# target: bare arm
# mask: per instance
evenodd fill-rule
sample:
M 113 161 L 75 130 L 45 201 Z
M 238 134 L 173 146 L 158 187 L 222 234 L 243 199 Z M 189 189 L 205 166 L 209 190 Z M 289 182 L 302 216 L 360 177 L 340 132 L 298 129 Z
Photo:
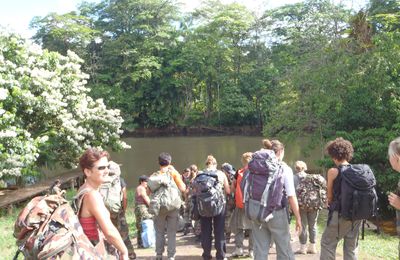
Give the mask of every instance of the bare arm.
M 223 173 L 222 173 L 224 177 L 224 183 L 223 183 L 226 195 L 227 194 L 231 194 L 231 191 L 228 180 L 225 174 Z
M 338 169 L 336 168 L 330 168 L 327 173 L 327 190 L 328 206 L 333 200 L 333 183 L 336 178 L 338 174 Z
M 294 214 L 296 221 L 296 230 L 299 234 L 300 233 L 302 229 L 301 222 L 301 218 L 300 216 L 298 203 L 297 198 L 296 196 L 288 196 L 288 198 L 289 204 L 293 214 Z
M 122 208 L 124 212 L 126 211 L 127 207 L 127 193 L 126 188 L 125 186 L 122 190 L 122 195 L 123 193 L 122 200 Z
M 84 201 L 84 205 L 86 206 L 86 210 L 90 215 L 94 216 L 97 222 L 105 236 L 108 242 L 115 246 L 121 255 L 121 259 L 128 259 L 128 251 L 121 237 L 119 232 L 116 228 L 111 221 L 109 213 L 105 206 L 102 198 L 100 194 L 96 191 L 91 191 L 85 196 Z

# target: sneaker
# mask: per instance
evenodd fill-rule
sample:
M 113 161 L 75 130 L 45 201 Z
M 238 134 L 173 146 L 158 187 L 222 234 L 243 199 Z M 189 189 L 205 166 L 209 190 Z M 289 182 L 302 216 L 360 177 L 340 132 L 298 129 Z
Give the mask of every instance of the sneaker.
M 254 258 L 254 255 L 253 250 L 250 249 L 248 255 L 250 258 Z
M 243 250 L 242 248 L 238 248 L 238 246 L 232 254 L 232 257 L 238 257 L 243 256 Z
M 296 254 L 307 254 L 307 245 L 305 244 L 300 244 L 300 248 L 294 253 Z
M 168 260 L 175 260 L 175 258 L 173 257 L 169 257 Z
M 315 254 L 317 253 L 316 244 L 314 243 L 310 243 L 307 250 L 307 253 L 311 254 Z
M 156 255 L 156 260 L 162 260 L 162 255 Z
M 134 251 L 133 253 L 129 254 L 129 256 L 128 256 L 130 260 L 132 260 L 136 259 L 136 255 Z

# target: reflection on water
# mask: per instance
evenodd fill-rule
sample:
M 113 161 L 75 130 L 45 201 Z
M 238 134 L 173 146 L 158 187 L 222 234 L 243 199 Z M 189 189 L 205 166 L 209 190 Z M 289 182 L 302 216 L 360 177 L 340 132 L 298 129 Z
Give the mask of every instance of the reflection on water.
M 236 169 L 241 167 L 240 161 L 241 155 L 245 152 L 258 150 L 261 146 L 262 137 L 232 136 L 215 136 L 211 137 L 170 137 L 148 138 L 123 138 L 125 142 L 132 146 L 132 149 L 127 150 L 117 153 L 111 153 L 112 159 L 121 164 L 121 168 L 123 176 L 127 183 L 129 188 L 133 188 L 137 185 L 139 176 L 143 174 L 149 175 L 158 169 L 157 157 L 162 152 L 169 152 L 172 156 L 172 163 L 179 172 L 193 163 L 198 165 L 199 169 L 203 169 L 205 160 L 208 154 L 212 154 L 216 157 L 219 166 L 225 162 L 230 162 Z M 284 160 L 291 168 L 296 160 L 302 160 L 307 163 L 309 169 L 315 169 L 315 164 L 314 160 L 320 158 L 320 152 L 316 149 L 310 153 L 309 157 L 302 156 L 302 143 L 306 142 L 301 140 L 285 144 L 285 156 Z

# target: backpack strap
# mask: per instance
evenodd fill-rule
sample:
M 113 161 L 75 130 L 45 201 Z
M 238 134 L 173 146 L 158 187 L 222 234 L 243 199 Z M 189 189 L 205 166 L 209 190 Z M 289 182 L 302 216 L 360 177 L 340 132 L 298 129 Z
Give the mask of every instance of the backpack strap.
M 76 196 L 74 197 L 73 204 L 75 212 L 79 219 L 80 216 L 80 213 L 81 207 L 83 203 L 84 196 L 93 189 L 89 188 L 85 188 L 81 190 L 80 190 Z

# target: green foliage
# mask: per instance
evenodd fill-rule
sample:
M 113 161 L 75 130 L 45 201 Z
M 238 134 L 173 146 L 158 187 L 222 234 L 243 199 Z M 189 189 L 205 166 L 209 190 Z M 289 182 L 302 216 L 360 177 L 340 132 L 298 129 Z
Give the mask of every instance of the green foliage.
M 87 75 L 83 74 L 80 69 L 81 59 L 69 50 L 66 57 L 54 52 L 43 51 L 39 47 L 28 43 L 19 37 L 5 32 L 0 32 L 0 165 L 0 177 L 9 176 L 32 175 L 38 167 L 45 164 L 50 165 L 59 163 L 66 167 L 72 167 L 76 166 L 76 160 L 82 151 L 89 146 L 110 147 L 114 149 L 121 149 L 126 145 L 118 139 L 122 132 L 120 128 L 123 121 L 118 110 L 107 110 L 102 100 L 94 100 L 87 94 L 90 90 L 85 87 Z

